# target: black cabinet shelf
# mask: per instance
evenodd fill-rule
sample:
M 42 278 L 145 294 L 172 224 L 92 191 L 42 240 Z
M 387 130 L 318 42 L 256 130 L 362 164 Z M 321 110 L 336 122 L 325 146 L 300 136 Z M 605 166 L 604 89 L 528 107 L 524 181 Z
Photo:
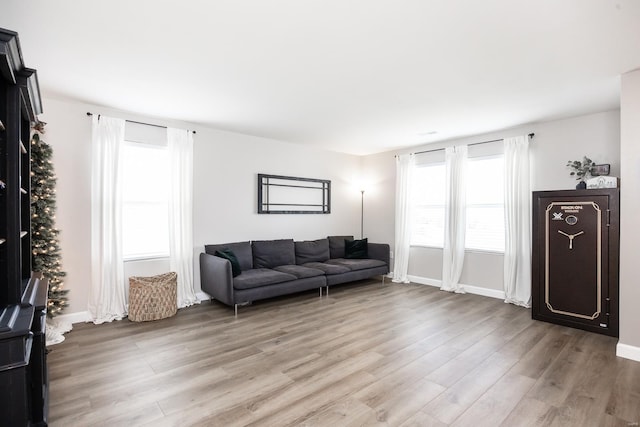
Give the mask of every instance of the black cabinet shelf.
M 30 163 L 30 146 L 22 141 L 30 141 L 31 125 L 38 122 L 37 115 L 42 112 L 36 71 L 25 67 L 17 33 L 0 28 L 0 237 L 0 315 L 0 419 L 0 426 L 46 425 L 48 385 L 47 376 L 45 326 L 48 287 L 47 282 L 31 272 Z

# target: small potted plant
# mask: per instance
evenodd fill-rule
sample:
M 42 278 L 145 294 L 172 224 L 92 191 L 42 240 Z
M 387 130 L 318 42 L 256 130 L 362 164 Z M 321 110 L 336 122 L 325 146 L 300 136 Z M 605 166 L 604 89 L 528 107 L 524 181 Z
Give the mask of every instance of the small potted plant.
M 582 161 L 577 160 L 573 161 L 568 161 L 567 166 L 571 170 L 570 175 L 575 177 L 580 182 L 576 185 L 576 189 L 586 189 L 586 184 L 585 180 L 592 176 L 592 171 L 595 165 L 595 164 L 592 160 L 585 156 L 584 156 Z

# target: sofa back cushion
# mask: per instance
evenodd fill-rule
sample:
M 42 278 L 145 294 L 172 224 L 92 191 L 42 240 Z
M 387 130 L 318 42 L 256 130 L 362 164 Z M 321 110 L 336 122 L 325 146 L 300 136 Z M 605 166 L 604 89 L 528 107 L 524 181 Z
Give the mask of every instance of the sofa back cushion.
M 330 251 L 330 259 L 342 258 L 346 257 L 345 256 L 345 240 L 353 240 L 353 236 L 328 236 Z
M 329 241 L 326 237 L 325 239 L 321 239 L 310 241 L 299 241 L 295 242 L 295 256 L 296 264 L 301 265 L 310 262 L 322 262 L 326 261 L 330 258 Z
M 205 245 L 205 251 L 207 254 L 214 255 L 216 251 L 231 250 L 235 255 L 242 271 L 253 269 L 253 263 L 251 243 L 247 241 L 245 242 L 240 242 L 220 244 Z
M 279 240 L 252 241 L 253 261 L 254 268 L 272 268 L 283 265 L 295 265 L 295 252 L 293 239 L 283 239 Z

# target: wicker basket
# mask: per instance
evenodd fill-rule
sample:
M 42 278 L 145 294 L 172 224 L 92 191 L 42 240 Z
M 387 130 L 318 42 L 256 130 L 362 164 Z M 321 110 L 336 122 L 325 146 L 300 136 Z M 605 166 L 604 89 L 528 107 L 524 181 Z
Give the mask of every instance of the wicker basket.
M 150 277 L 137 277 L 133 276 L 129 278 L 129 320 L 137 322 L 157 320 L 173 316 L 177 311 L 177 274 L 173 272 Z

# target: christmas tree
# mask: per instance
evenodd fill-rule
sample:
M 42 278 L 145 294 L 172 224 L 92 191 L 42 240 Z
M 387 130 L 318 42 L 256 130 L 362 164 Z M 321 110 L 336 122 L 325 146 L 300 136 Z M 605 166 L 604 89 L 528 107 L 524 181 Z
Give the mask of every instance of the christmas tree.
M 68 290 L 63 289 L 63 279 L 66 273 L 61 270 L 61 250 L 58 238 L 59 230 L 55 228 L 56 198 L 56 176 L 54 172 L 52 160 L 52 148 L 39 137 L 44 133 L 44 123 L 38 123 L 34 128 L 34 132 L 31 142 L 31 220 L 32 242 L 32 271 L 41 272 L 49 282 L 47 309 L 48 316 L 52 318 L 61 313 L 68 304 L 67 294 Z

